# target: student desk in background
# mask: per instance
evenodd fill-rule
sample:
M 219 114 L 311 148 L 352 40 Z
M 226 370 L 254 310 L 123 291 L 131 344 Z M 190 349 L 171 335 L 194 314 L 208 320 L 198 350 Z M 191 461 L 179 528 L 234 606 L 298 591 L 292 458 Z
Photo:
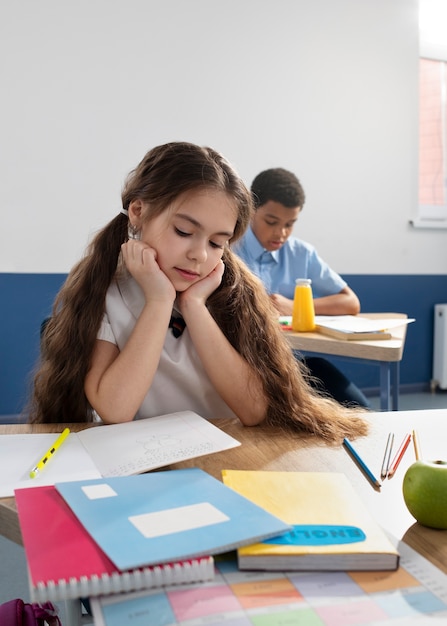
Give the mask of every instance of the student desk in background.
M 380 407 L 382 411 L 398 410 L 400 362 L 403 356 L 407 326 L 406 324 L 391 330 L 392 338 L 384 340 L 362 341 L 349 341 L 336 339 L 317 332 L 303 332 L 283 331 L 292 348 L 307 354 L 316 354 L 331 355 L 350 360 L 356 360 L 366 363 L 380 366 Z M 361 316 L 372 319 L 391 318 L 407 318 L 407 314 L 391 313 L 362 313 Z
M 342 472 L 346 475 L 379 524 L 397 538 L 403 540 L 447 574 L 447 532 L 425 528 L 417 524 L 406 508 L 402 495 L 402 482 L 405 471 L 415 460 L 414 449 L 411 443 L 392 479 L 384 481 L 380 491 L 374 489 L 342 446 L 326 446 L 315 438 L 301 435 L 292 436 L 287 432 L 276 430 L 266 426 L 245 427 L 236 419 L 225 418 L 213 421 L 217 426 L 241 442 L 241 446 L 223 452 L 207 455 L 176 464 L 171 468 L 198 467 L 221 480 L 221 469 Z M 405 433 L 417 429 L 422 457 L 429 459 L 445 459 L 447 455 L 447 410 L 424 410 L 368 413 L 366 418 L 370 424 L 370 434 L 355 441 L 354 446 L 371 470 L 379 477 L 387 439 L 390 431 L 395 433 L 395 450 Z M 2 498 L 0 502 L 0 534 L 21 545 L 21 535 L 14 498 Z M 40 432 L 61 432 L 64 425 L 11 425 L 0 425 L 0 434 Z M 67 424 L 74 431 L 81 429 L 87 425 Z M 77 623 L 71 619 L 70 624 Z

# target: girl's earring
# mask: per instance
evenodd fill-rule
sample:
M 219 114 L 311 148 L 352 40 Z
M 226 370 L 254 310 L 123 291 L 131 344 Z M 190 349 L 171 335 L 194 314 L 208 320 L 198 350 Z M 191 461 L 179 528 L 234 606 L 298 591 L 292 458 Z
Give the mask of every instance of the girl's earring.
M 141 239 L 141 232 L 139 228 L 135 225 L 134 225 L 129 222 L 128 231 L 128 239 L 137 240 Z

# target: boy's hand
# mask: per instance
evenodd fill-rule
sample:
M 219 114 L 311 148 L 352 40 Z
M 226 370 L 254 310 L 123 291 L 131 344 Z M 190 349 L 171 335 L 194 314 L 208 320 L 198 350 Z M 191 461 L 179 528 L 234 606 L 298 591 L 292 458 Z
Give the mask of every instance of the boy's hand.
M 276 309 L 280 315 L 288 315 L 286 316 L 292 315 L 293 305 L 293 301 L 279 294 L 275 293 L 270 295 L 271 301 Z

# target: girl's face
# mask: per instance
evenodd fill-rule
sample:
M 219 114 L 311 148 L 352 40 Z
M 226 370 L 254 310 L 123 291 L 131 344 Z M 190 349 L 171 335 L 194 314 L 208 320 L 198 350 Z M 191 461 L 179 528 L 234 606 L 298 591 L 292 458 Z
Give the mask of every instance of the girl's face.
M 156 251 L 158 265 L 170 280 L 177 291 L 183 291 L 209 274 L 216 266 L 222 257 L 224 249 L 234 232 L 237 218 L 237 209 L 233 199 L 223 192 L 212 190 L 191 191 L 178 197 L 172 207 L 153 219 L 142 225 L 141 240 Z

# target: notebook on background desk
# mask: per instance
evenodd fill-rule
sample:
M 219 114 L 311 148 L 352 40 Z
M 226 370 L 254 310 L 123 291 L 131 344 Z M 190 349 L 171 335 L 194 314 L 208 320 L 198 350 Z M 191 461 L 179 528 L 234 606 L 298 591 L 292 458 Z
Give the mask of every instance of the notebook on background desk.
M 392 339 L 392 329 L 400 326 L 408 324 L 416 320 L 407 318 L 367 318 L 360 315 L 345 315 L 331 316 L 317 315 L 315 318 L 315 332 L 344 341 L 383 340 Z M 279 323 L 284 330 L 292 330 L 292 316 L 279 316 Z
M 392 338 L 392 329 L 408 324 L 416 320 L 407 318 L 378 318 L 374 319 L 363 317 L 360 315 L 342 315 L 338 316 L 315 316 L 316 332 L 342 340 L 351 341 L 370 340 L 383 340 Z

